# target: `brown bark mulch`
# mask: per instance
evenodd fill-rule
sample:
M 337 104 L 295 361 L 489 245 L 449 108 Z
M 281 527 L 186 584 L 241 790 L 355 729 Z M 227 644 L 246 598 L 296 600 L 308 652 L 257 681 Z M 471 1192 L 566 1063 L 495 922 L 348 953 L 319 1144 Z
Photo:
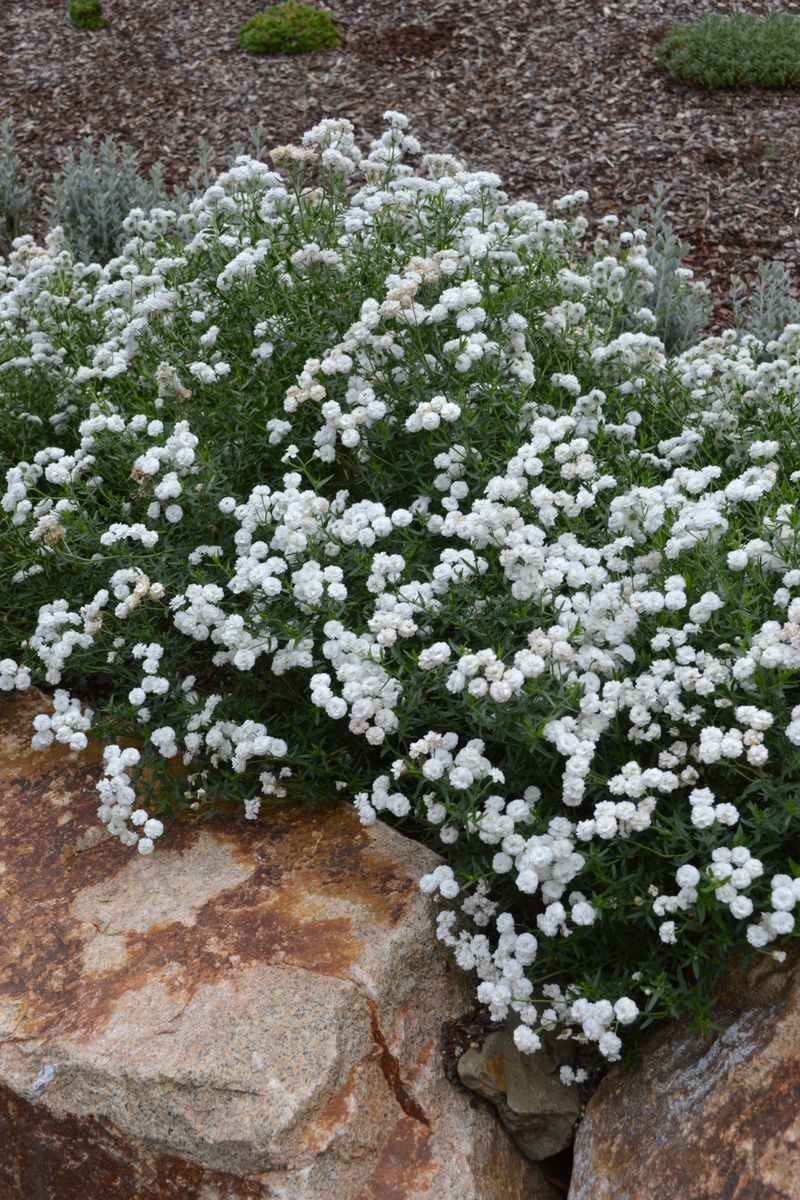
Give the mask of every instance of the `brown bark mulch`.
M 800 96 L 791 92 L 701 92 L 669 78 L 654 62 L 653 49 L 671 23 L 707 10 L 729 13 L 744 5 L 735 0 L 328 0 L 343 39 L 341 48 L 298 57 L 254 57 L 238 47 L 237 30 L 262 0 L 105 0 L 106 31 L 77 31 L 68 24 L 65 0 L 0 0 L 0 117 L 12 116 L 22 155 L 49 176 L 64 147 L 86 136 L 112 134 L 136 147 L 145 166 L 160 158 L 170 182 L 182 182 L 195 165 L 198 137 L 209 139 L 222 166 L 230 147 L 260 123 L 268 146 L 294 140 L 323 116 L 348 116 L 363 141 L 381 131 L 381 113 L 388 108 L 404 110 L 426 149 L 453 152 L 473 167 L 500 172 L 511 194 L 546 201 L 581 186 L 590 192 L 592 213 L 626 212 L 662 181 L 669 185 L 673 220 L 695 249 L 692 262 L 722 295 L 732 272 L 748 276 L 759 261 L 782 260 L 796 273 L 800 243 Z M 776 7 L 800 15 L 800 0 L 781 4 L 749 2 L 748 10 L 768 11 Z

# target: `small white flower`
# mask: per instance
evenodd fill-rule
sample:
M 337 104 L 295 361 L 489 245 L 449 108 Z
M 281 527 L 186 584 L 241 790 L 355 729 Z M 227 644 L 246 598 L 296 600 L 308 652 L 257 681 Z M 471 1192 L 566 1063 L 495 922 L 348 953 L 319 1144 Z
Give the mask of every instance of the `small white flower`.
M 525 1025 L 520 1024 L 515 1029 L 513 1035 L 513 1039 L 517 1048 L 521 1053 L 530 1054 L 538 1051 L 541 1047 L 541 1039 L 532 1029 Z

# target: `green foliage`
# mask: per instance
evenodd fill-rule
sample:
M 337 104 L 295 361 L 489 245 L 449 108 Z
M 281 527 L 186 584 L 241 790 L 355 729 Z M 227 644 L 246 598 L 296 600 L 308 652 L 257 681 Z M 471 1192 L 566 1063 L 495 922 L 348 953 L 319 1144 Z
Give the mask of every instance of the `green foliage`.
M 800 86 L 800 18 L 787 13 L 777 12 L 764 17 L 745 13 L 725 17 L 715 14 L 705 14 L 693 22 L 676 24 L 655 50 L 658 63 L 685 81 L 703 88 L 731 88 L 736 87 L 789 88 Z
M 70 23 L 76 28 L 94 30 L 106 28 L 108 23 L 102 16 L 100 0 L 69 0 L 68 11 Z
M 240 30 L 239 39 L 241 45 L 249 52 L 263 54 L 299 54 L 339 46 L 340 40 L 330 13 L 310 5 L 287 0 L 287 2 L 266 9 L 250 18 Z
M 180 211 L 134 212 L 125 223 L 122 254 L 103 266 L 74 261 L 56 234 L 40 249 L 24 243 L 0 269 L 0 585 L 0 691 L 40 684 L 58 689 L 34 725 L 38 746 L 55 739 L 80 751 L 89 731 L 107 747 L 98 815 L 123 842 L 149 854 L 174 814 L 237 807 L 266 821 L 275 799 L 350 798 L 367 824 L 382 815 L 427 838 L 448 860 L 420 884 L 443 901 L 438 935 L 481 980 L 478 996 L 499 1020 L 518 1013 L 527 1049 L 556 1026 L 618 1058 L 627 1027 L 686 1013 L 704 1021 L 716 972 L 731 955 L 796 935 L 800 752 L 799 328 L 786 329 L 772 348 L 732 330 L 672 356 L 641 325 L 663 319 L 686 277 L 662 279 L 645 230 L 610 221 L 588 251 L 580 192 L 555 203 L 553 212 L 506 198 L 495 175 L 470 175 L 446 154 L 422 157 L 400 114 L 388 113 L 389 130 L 363 154 L 347 121 L 327 120 L 262 163 L 243 158 Z M 85 195 L 103 195 L 86 147 Z M 671 233 L 660 254 L 678 263 L 683 250 Z
M 25 171 L 22 161 L 15 152 L 12 123 L 9 117 L 0 123 L 0 255 L 7 254 L 14 239 L 29 230 L 31 209 L 33 197 L 32 176 Z
M 154 166 L 147 177 L 139 173 L 136 151 L 108 137 L 98 144 L 89 138 L 83 142 L 79 155 L 70 149 L 65 153 L 60 171 L 55 177 L 48 209 L 51 224 L 61 226 L 75 255 L 84 261 L 108 261 L 124 243 L 123 221 L 132 209 L 146 209 L 169 203 L 160 166 Z

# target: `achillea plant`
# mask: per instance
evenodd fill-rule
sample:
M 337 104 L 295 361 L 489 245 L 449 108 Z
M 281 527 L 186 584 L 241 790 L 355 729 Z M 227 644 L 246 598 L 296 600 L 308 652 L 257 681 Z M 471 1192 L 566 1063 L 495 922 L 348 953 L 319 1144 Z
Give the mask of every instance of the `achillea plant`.
M 788 326 L 770 346 L 734 330 L 669 356 L 660 338 L 639 328 L 657 277 L 642 230 L 621 238 L 608 223 L 592 240 L 577 191 L 552 208 L 508 200 L 496 175 L 469 172 L 447 154 L 422 157 L 402 115 L 387 113 L 388 131 L 363 154 L 347 121 L 326 120 L 263 163 L 243 156 L 183 211 L 132 212 L 119 255 L 104 266 L 79 263 L 56 232 L 40 247 L 27 238 L 0 269 L 0 426 L 6 478 L 2 527 L 0 689 L 46 684 L 55 692 L 31 732 L 38 747 L 59 740 L 79 753 L 90 733 L 106 744 L 97 815 L 122 842 L 150 854 L 175 812 L 240 806 L 248 818 L 269 820 L 269 805 L 325 795 L 354 803 L 364 823 L 388 818 L 432 840 L 447 860 L 420 883 L 442 903 L 437 928 L 496 1020 L 517 1014 L 516 1044 L 533 1051 L 545 1030 L 563 1029 L 612 1061 L 648 1022 L 688 1012 L 704 1020 L 714 973 L 733 951 L 776 953 L 795 929 L 800 766 L 799 326 Z
M 70 22 L 75 28 L 94 30 L 105 29 L 109 23 L 103 18 L 100 0 L 68 0 L 68 14 Z
M 248 19 L 240 31 L 239 40 L 242 47 L 254 53 L 265 54 L 300 54 L 338 46 L 340 41 L 332 16 L 327 10 L 293 0 L 269 7 Z
M 729 17 L 705 13 L 692 22 L 676 24 L 657 47 L 656 57 L 661 66 L 687 82 L 705 88 L 760 87 L 770 89 L 800 87 L 800 18 L 785 12 L 776 12 L 763 16 L 741 12 Z

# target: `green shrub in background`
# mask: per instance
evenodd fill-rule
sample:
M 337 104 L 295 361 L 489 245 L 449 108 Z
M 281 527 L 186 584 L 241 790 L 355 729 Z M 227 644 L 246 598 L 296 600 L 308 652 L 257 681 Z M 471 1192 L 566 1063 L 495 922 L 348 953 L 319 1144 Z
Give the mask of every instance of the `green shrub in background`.
M 0 123 L 0 255 L 7 254 L 14 239 L 29 230 L 33 196 L 32 177 L 26 172 L 14 146 L 12 122 L 9 118 Z
M 693 22 L 676 24 L 655 50 L 659 64 L 689 83 L 705 88 L 749 87 L 780 88 L 800 86 L 800 19 L 787 13 L 774 13 L 763 17 L 740 12 L 729 18 L 707 13 Z
M 106 28 L 108 23 L 102 16 L 100 0 L 69 0 L 68 13 L 70 23 L 76 28 L 95 30 Z
M 299 54 L 339 46 L 340 40 L 330 13 L 311 5 L 289 1 L 269 8 L 250 18 L 240 30 L 239 39 L 242 46 L 253 53 L 270 54 Z

